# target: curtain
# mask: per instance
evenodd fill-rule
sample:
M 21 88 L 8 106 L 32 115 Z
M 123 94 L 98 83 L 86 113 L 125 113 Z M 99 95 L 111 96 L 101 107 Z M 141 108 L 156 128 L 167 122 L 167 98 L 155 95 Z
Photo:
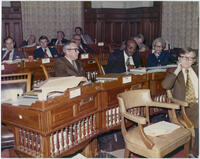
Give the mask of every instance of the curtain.
M 83 26 L 83 2 L 75 1 L 31 1 L 29 2 L 25 1 L 21 1 L 22 17 L 23 38 L 25 39 L 27 38 L 29 34 L 34 34 L 36 37 L 38 43 L 38 40 L 41 35 L 46 35 L 51 41 L 51 38 L 55 38 L 57 33 L 57 31 L 62 30 L 65 34 L 65 38 L 69 40 L 70 40 L 72 36 L 74 33 L 74 28 L 77 26 Z
M 183 48 L 186 47 L 190 47 L 194 49 L 198 49 L 199 43 L 199 21 L 198 23 L 199 17 L 198 18 L 199 14 L 198 2 L 194 2 L 190 1 L 191 2 L 163 2 L 162 15 L 162 37 L 175 47 Z

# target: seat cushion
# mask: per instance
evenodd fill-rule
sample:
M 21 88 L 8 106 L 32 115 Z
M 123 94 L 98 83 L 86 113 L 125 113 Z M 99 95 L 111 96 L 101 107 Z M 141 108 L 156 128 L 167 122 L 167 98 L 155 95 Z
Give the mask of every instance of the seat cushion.
M 137 127 L 133 128 L 130 128 L 124 138 L 126 143 L 126 146 L 130 151 L 140 155 L 143 156 L 151 158 L 160 157 L 158 158 L 163 157 L 177 148 L 190 140 L 191 134 L 191 132 L 190 131 L 186 129 L 181 127 L 168 134 L 155 137 L 148 136 L 154 143 L 155 144 L 152 149 L 148 149 L 142 140 L 142 139 L 139 133 L 139 128 Z
M 1 147 L 2 149 L 9 148 L 13 147 L 14 145 L 14 135 L 11 131 L 10 132 L 6 126 L 2 125 L 1 128 Z

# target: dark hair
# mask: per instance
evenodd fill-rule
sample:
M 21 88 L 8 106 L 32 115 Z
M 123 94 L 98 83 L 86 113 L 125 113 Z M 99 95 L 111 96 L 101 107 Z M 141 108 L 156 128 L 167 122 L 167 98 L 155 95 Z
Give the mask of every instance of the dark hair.
M 58 33 L 62 33 L 63 37 L 65 37 L 65 35 L 63 31 L 57 31 L 57 35 Z
M 126 44 L 130 41 L 133 41 L 136 45 L 136 51 L 140 50 L 139 49 L 139 46 L 138 46 L 136 41 L 131 38 L 127 39 L 125 42 L 126 47 L 128 45 Z
M 181 48 L 179 51 L 178 56 L 181 57 L 179 56 L 184 55 L 190 52 L 193 52 L 195 55 L 196 57 L 196 51 L 193 49 L 189 47 L 187 48 Z
M 42 35 L 41 37 L 40 35 L 39 41 L 44 39 L 48 40 L 46 41 L 49 42 L 48 37 L 46 35 Z
M 75 27 L 75 32 L 78 28 L 82 33 L 82 28 L 80 27 Z
M 7 40 L 10 39 L 14 42 L 12 43 L 15 43 L 14 37 L 13 39 L 11 36 L 9 36 L 4 39 L 4 43 L 6 43 Z

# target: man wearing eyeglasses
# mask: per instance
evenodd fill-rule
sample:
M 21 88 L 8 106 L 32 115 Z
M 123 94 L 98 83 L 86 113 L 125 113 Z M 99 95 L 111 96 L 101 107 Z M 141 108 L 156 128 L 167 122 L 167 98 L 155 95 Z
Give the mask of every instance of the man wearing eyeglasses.
M 64 57 L 57 58 L 54 62 L 55 70 L 56 77 L 76 76 L 83 76 L 85 75 L 85 71 L 83 69 L 82 64 L 78 59 L 79 52 L 77 44 L 71 41 L 70 41 L 63 47 Z
M 171 54 L 172 53 L 170 53 L 162 50 L 165 48 L 166 44 L 165 40 L 161 38 L 158 38 L 153 41 L 152 46 L 153 51 L 152 53 L 148 55 L 147 63 L 147 67 L 164 66 L 169 64 L 169 62 L 176 62 L 177 60 L 178 59 Z
M 189 103 L 189 107 L 186 107 L 186 113 L 190 120 L 194 123 L 195 133 L 195 144 L 194 148 L 191 153 L 196 157 L 197 157 L 199 148 L 198 147 L 198 138 L 199 130 L 198 132 L 199 124 L 199 115 L 198 94 L 198 67 L 192 66 L 196 61 L 196 55 L 195 51 L 190 48 L 186 48 L 188 49 L 182 49 L 180 52 L 178 59 L 178 64 L 177 68 L 173 68 L 169 69 L 165 78 L 162 82 L 162 86 L 163 88 L 168 90 L 172 90 L 173 97 L 180 100 L 185 101 Z

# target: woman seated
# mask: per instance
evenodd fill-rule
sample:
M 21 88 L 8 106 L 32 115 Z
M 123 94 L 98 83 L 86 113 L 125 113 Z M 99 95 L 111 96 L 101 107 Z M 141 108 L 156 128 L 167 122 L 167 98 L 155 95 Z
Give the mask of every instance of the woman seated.
M 169 64 L 169 62 L 174 63 L 177 61 L 177 57 L 174 57 L 170 52 L 164 51 L 162 50 L 164 50 L 166 45 L 165 40 L 159 37 L 160 38 L 155 39 L 152 44 L 152 53 L 148 55 L 147 63 L 147 67 L 164 66 Z

